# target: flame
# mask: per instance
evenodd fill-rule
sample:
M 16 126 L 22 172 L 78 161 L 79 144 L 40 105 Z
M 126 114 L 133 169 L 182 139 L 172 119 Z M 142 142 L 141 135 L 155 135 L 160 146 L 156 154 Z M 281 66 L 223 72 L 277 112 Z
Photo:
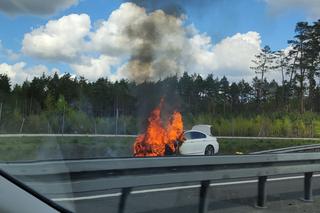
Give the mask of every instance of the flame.
M 166 146 L 171 149 L 172 152 L 175 152 L 177 147 L 175 145 L 176 141 L 181 142 L 183 141 L 183 125 L 182 116 L 180 112 L 174 111 L 170 118 L 164 127 L 161 117 L 161 111 L 163 104 L 163 99 L 161 99 L 160 103 L 151 113 L 148 119 L 148 125 L 145 133 L 138 135 L 135 141 L 134 146 L 134 157 L 155 156 L 164 156 L 166 151 Z

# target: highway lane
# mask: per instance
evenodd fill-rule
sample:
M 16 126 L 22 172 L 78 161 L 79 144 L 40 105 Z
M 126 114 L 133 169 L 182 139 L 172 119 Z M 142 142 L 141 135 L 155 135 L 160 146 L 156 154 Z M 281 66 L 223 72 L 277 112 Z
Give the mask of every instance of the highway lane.
M 228 180 L 221 182 L 212 182 L 209 193 L 210 201 L 210 211 L 217 212 L 313 212 L 319 212 L 320 206 L 320 199 L 315 196 L 315 202 L 311 204 L 298 201 L 303 194 L 303 176 L 299 175 L 290 176 L 274 177 L 269 178 L 267 185 L 268 197 L 268 208 L 263 210 L 254 207 L 256 191 L 256 179 L 238 180 Z M 155 213 L 166 212 L 196 212 L 199 195 L 199 183 L 191 183 L 186 186 L 178 185 L 180 186 L 172 185 L 147 187 L 134 189 L 128 198 L 127 212 L 151 212 Z M 100 190 L 76 192 L 72 195 L 69 193 L 51 193 L 44 185 L 40 184 L 37 189 L 60 204 L 80 213 L 91 212 L 116 212 L 120 194 L 117 190 L 108 191 Z M 314 176 L 314 194 L 320 196 L 320 174 Z M 85 185 L 89 182 L 83 181 L 79 181 Z M 31 182 L 30 184 L 36 187 L 36 183 Z M 65 185 L 60 188 L 65 190 Z M 39 186 L 44 187 L 40 190 Z M 61 184 L 67 184 L 62 181 Z M 72 184 L 70 188 L 72 191 Z
M 313 208 L 320 209 L 319 202 L 316 202 L 310 205 L 298 201 L 298 198 L 302 196 L 302 192 L 303 180 L 301 175 L 290 178 L 273 179 L 268 183 L 269 199 L 269 208 L 266 210 L 259 210 L 253 207 L 255 202 L 256 188 L 256 180 L 248 180 L 244 181 L 236 180 L 232 180 L 232 182 L 214 183 L 210 190 L 210 209 L 216 212 L 276 212 L 280 210 L 280 212 L 319 212 Z M 48 181 L 39 182 L 31 180 L 30 184 L 36 187 L 41 193 L 46 195 L 62 205 L 67 206 L 76 212 L 117 212 L 117 207 L 120 193 L 116 190 L 110 191 L 105 191 L 99 187 L 103 179 L 80 180 L 74 181 L 73 179 L 71 184 L 65 181 L 65 179 L 57 177 L 59 179 L 48 184 Z M 138 188 L 133 191 L 128 200 L 127 212 L 196 212 L 199 193 L 199 183 L 192 183 L 186 187 L 182 186 L 163 186 L 160 188 Z M 74 191 L 76 181 L 78 185 L 84 186 L 88 184 L 95 185 L 95 189 L 87 191 L 77 191 L 71 196 L 70 192 Z M 315 186 L 317 196 L 320 190 L 318 183 L 320 178 L 316 177 Z M 50 188 L 45 186 L 50 184 Z

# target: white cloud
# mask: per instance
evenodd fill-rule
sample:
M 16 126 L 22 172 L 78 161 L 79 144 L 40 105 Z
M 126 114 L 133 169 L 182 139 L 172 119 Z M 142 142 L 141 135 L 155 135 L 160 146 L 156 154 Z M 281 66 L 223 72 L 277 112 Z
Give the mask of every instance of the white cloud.
M 47 67 L 43 65 L 38 65 L 30 67 L 27 67 L 27 64 L 24 62 L 20 62 L 13 64 L 1 63 L 0 66 L 1 73 L 4 74 L 8 75 L 13 85 L 16 84 L 20 84 L 24 81 L 28 79 L 29 80 L 36 76 L 41 76 L 43 73 L 48 74 L 50 73 Z M 59 73 L 59 69 L 53 68 L 51 72 L 51 73 L 55 71 Z
M 2 43 L 1 39 L 0 42 L 0 57 L 11 60 L 11 61 L 15 61 L 19 59 L 20 58 L 20 54 L 16 52 L 15 52 L 12 50 L 5 47 L 4 46 Z
M 131 49 L 141 41 L 134 40 L 132 41 L 127 35 L 127 31 L 129 26 L 134 25 L 134 23 L 139 22 L 147 17 L 147 15 L 144 9 L 132 3 L 124 3 L 126 4 L 121 4 L 120 8 L 113 11 L 108 19 L 108 20 L 101 22 L 97 30 L 91 34 L 92 44 L 94 49 L 101 52 L 108 54 L 115 55 L 119 55 L 129 53 L 130 49 Z
M 0 64 L 0 69 L 2 74 L 7 74 L 10 79 L 12 83 L 21 83 L 28 78 L 28 74 L 24 69 L 24 68 L 26 65 L 26 63 L 24 62 L 20 62 L 13 65 L 12 65 L 5 63 Z
M 101 26 L 91 35 L 93 45 L 95 49 L 106 54 L 121 56 L 129 55 L 131 60 L 120 67 L 118 71 L 121 75 L 140 82 L 147 80 L 157 80 L 170 75 L 180 74 L 184 72 L 206 74 L 211 73 L 221 76 L 223 75 L 230 76 L 235 79 L 250 78 L 255 74 L 250 70 L 251 62 L 254 56 L 260 49 L 261 40 L 258 32 L 249 32 L 242 34 L 238 33 L 230 37 L 226 38 L 214 45 L 208 35 L 199 33 L 193 25 L 189 26 L 184 26 L 184 17 L 180 17 L 168 16 L 159 10 L 148 14 L 144 9 L 131 3 L 122 4 L 120 8 L 114 11 L 106 21 L 102 22 Z
M 216 72 L 219 76 L 224 75 L 229 76 L 233 78 L 251 78 L 254 73 L 250 68 L 252 65 L 252 60 L 254 56 L 258 53 L 261 48 L 261 41 L 259 33 L 255 32 L 249 32 L 242 34 L 238 33 L 231 37 L 228 37 L 224 39 L 216 45 L 214 46 L 213 50 L 214 56 L 213 61 Z
M 80 63 L 74 63 L 70 65 L 73 70 L 75 71 L 78 76 L 84 76 L 88 79 L 91 80 L 95 80 L 98 78 L 103 77 L 107 77 L 113 80 L 115 80 L 116 76 L 114 76 L 111 72 L 111 66 L 115 65 L 118 63 L 118 59 L 116 58 L 104 55 L 102 55 L 97 58 L 83 57 Z
M 24 0 L 3 0 L 1 1 L 0 2 L 0 11 L 10 15 L 18 15 L 22 14 L 35 15 L 51 15 L 57 12 L 58 11 L 66 9 L 73 5 L 77 4 L 79 0 Z
M 33 30 L 33 31 L 24 35 L 22 50 L 25 54 L 44 59 L 56 60 L 65 61 L 69 61 L 74 59 L 80 55 L 78 55 L 85 47 L 85 42 L 84 40 L 90 30 L 91 25 L 90 18 L 87 14 L 70 14 L 72 15 L 64 16 L 57 20 L 53 20 L 49 21 L 46 25 Z
M 132 3 L 126 3 L 121 5 L 119 9 L 115 10 L 106 21 L 103 21 L 95 32 L 91 33 L 92 45 L 95 50 L 103 53 L 120 57 L 128 57 L 130 62 L 122 64 L 118 71 L 121 75 L 140 82 L 147 80 L 156 80 L 171 75 L 180 74 L 183 72 L 207 74 L 212 73 L 219 76 L 224 75 L 239 78 L 244 75 L 252 77 L 252 73 L 250 69 L 251 61 L 254 55 L 259 51 L 261 42 L 260 36 L 257 32 L 239 33 L 233 36 L 225 38 L 219 43 L 214 45 L 211 40 L 210 36 L 201 33 L 192 25 L 188 26 L 184 26 L 184 21 L 185 17 L 177 17 L 166 15 L 163 11 L 158 10 L 148 14 L 144 9 Z
M 147 80 L 157 80 L 174 75 L 180 75 L 184 72 L 205 74 L 212 73 L 217 76 L 226 76 L 236 80 L 243 78 L 247 79 L 253 76 L 254 72 L 250 70 L 251 61 L 256 53 L 260 50 L 261 40 L 259 33 L 255 32 L 239 33 L 221 40 L 218 44 L 213 44 L 210 36 L 204 33 L 200 33 L 193 25 L 185 26 L 185 16 L 178 17 L 165 14 L 161 9 L 149 13 L 143 8 L 131 3 L 123 3 L 120 7 L 112 12 L 108 19 L 100 21 L 98 26 L 92 29 L 89 16 L 85 14 L 79 15 L 74 14 L 50 21 L 44 26 L 40 27 L 25 35 L 23 42 L 23 52 L 34 57 L 61 62 L 66 62 L 75 73 L 91 80 L 107 76 L 112 79 L 126 78 L 140 82 Z
M 318 0 L 265 0 L 271 11 L 271 12 L 276 13 L 280 13 L 283 11 L 285 11 L 291 9 L 301 9 L 308 13 L 310 17 L 316 19 L 320 18 L 320 1 Z
M 132 3 L 121 4 L 120 8 L 113 11 L 108 19 L 104 21 L 102 21 L 96 31 L 91 34 L 92 43 L 94 48 L 99 51 L 109 54 L 114 54 L 118 55 L 130 53 L 137 50 L 141 45 L 143 43 L 152 41 L 160 43 L 162 41 L 167 41 L 171 42 L 166 46 L 172 45 L 176 46 L 181 44 L 174 43 L 180 41 L 184 33 L 184 30 L 182 26 L 182 19 L 172 16 L 166 15 L 162 10 L 158 10 L 151 13 L 147 14 L 144 8 L 138 6 Z M 172 36 L 176 36 L 178 38 L 173 38 Z
M 91 33 L 92 47 L 93 49 L 102 53 L 118 57 L 125 62 L 118 70 L 118 76 L 124 77 L 141 82 L 145 80 L 157 80 L 180 72 L 180 67 L 181 59 L 180 54 L 184 46 L 185 38 L 185 30 L 182 25 L 184 19 L 166 15 L 161 9 L 148 14 L 145 9 L 132 3 L 123 3 L 118 10 L 113 11 L 108 19 L 102 22 L 95 32 Z

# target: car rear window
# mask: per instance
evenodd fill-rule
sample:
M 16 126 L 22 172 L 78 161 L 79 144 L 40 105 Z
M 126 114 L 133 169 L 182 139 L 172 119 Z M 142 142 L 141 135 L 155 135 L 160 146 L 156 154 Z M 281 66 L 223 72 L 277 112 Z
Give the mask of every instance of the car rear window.
M 197 139 L 206 138 L 206 135 L 200 132 L 193 131 L 185 133 L 185 138 L 188 139 Z

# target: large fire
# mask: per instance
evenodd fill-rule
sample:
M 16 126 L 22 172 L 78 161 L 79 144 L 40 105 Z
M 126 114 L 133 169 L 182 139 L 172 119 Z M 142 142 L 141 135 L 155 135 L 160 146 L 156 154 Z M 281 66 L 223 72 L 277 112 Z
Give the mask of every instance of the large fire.
M 163 105 L 163 100 L 161 100 L 160 104 L 152 111 L 148 119 L 148 125 L 145 133 L 138 135 L 135 141 L 134 146 L 134 157 L 155 156 L 164 156 L 169 148 L 171 153 L 175 153 L 177 148 L 177 142 L 183 142 L 183 125 L 182 116 L 180 112 L 174 111 L 168 121 L 164 123 L 161 118 L 161 112 Z

